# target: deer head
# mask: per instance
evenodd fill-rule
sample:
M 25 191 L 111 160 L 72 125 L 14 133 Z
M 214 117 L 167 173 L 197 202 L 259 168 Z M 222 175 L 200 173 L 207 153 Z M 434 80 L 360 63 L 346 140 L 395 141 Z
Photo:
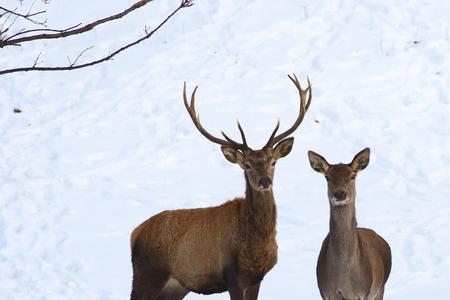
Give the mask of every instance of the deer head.
M 183 96 L 185 106 L 194 124 L 201 134 L 211 141 L 220 145 L 225 158 L 230 162 L 238 164 L 244 171 L 250 185 L 253 190 L 262 191 L 270 190 L 272 186 L 275 165 L 277 160 L 289 154 L 293 145 L 294 137 L 288 138 L 300 125 L 310 105 L 312 96 L 310 80 L 308 78 L 308 87 L 303 91 L 295 74 L 288 76 L 298 90 L 300 98 L 300 108 L 298 116 L 293 125 L 287 130 L 282 133 L 277 135 L 280 123 L 278 122 L 269 139 L 265 146 L 259 150 L 253 150 L 247 144 L 244 132 L 238 121 L 237 125 L 242 139 L 242 143 L 238 143 L 222 132 L 224 139 L 215 137 L 206 131 L 201 124 L 199 117 L 195 109 L 195 97 L 198 86 L 195 87 L 191 96 L 190 105 L 188 102 L 186 91 L 186 83 L 184 83 Z
M 354 203 L 356 194 L 355 179 L 358 172 L 366 168 L 369 163 L 370 153 L 370 148 L 365 148 L 357 154 L 349 164 L 330 164 L 320 155 L 312 151 L 307 152 L 311 166 L 314 170 L 325 175 L 328 186 L 328 196 L 331 206 L 335 207 L 342 206 L 352 203 Z

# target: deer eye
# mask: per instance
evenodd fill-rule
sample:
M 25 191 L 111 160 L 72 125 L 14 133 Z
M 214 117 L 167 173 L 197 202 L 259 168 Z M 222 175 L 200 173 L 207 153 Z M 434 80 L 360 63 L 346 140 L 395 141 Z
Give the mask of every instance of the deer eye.
M 273 161 L 271 164 L 271 166 L 275 166 L 276 162 L 277 161 Z
M 248 163 L 244 163 L 244 168 L 246 169 L 250 169 L 251 167 L 252 166 Z
M 352 174 L 354 175 L 351 175 L 350 179 L 353 180 L 355 180 L 356 176 L 356 174 Z

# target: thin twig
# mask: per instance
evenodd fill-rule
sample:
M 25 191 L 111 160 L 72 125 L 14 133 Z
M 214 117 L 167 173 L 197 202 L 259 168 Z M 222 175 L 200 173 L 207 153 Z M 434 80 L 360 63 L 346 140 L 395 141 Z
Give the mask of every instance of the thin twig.
M 44 33 L 12 39 L 8 39 L 7 41 L 4 41 L 4 46 L 8 46 L 10 44 L 20 44 L 24 42 L 28 42 L 36 40 L 53 39 L 63 38 L 74 35 L 86 32 L 91 30 L 97 26 L 111 21 L 119 19 L 123 17 L 133 11 L 145 5 L 154 0 L 140 0 L 127 9 L 117 14 L 103 18 L 76 29 L 71 30 L 67 29 L 57 33 L 51 34 Z
M 33 67 L 36 67 L 38 65 L 40 56 L 41 56 L 42 52 L 40 52 L 38 56 L 36 58 L 34 62 Z
M 7 24 L 10 18 L 14 16 L 12 14 L 8 14 L 1 25 L 0 30 L 2 33 L 6 33 L 11 28 L 15 21 L 14 19 L 8 26 Z M 2 43 L 2 39 L 0 39 L 0 43 Z M 1 48 L 1 44 L 0 46 Z M 4 28 L 6 29 L 3 29 Z
M 74 61 L 70 66 L 72 66 L 76 65 L 77 62 L 81 56 L 89 50 L 95 47 L 93 46 L 91 46 L 89 47 L 84 50 L 78 55 Z
M 15 16 L 23 18 L 37 25 L 40 25 L 45 26 L 45 22 L 40 22 L 33 19 L 31 18 L 33 17 L 42 14 L 46 13 L 46 10 L 39 11 L 37 12 L 31 13 L 31 7 L 29 12 L 25 14 L 18 13 L 14 10 L 11 10 L 0 6 L 0 9 L 4 11 L 5 11 L 5 15 L 7 13 Z
M 115 56 L 131 47 L 132 47 L 151 37 L 155 33 L 180 10 L 183 8 L 189 7 L 193 5 L 193 0 L 182 0 L 181 4 L 169 15 L 154 29 L 144 36 L 116 50 L 108 55 L 98 59 L 85 63 L 77 65 L 75 63 L 77 62 L 72 63 L 67 66 L 53 67 L 36 67 L 38 66 L 16 68 L 3 70 L 0 70 L 0 75 L 11 73 L 19 72 L 38 71 L 58 71 L 73 70 L 87 67 L 96 65 L 103 62 L 111 60 Z M 87 49 L 79 55 L 78 59 Z

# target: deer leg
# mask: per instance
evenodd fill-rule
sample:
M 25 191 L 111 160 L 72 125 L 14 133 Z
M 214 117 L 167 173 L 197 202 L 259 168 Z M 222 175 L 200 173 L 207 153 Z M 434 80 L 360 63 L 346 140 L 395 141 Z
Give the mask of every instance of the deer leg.
M 141 274 L 135 274 L 133 279 L 133 283 L 131 295 L 131 300 L 155 300 L 161 292 L 165 284 L 165 280 L 161 278 L 157 278 L 160 276 L 148 276 Z
M 229 288 L 228 287 L 228 291 L 230 295 L 230 300 L 245 300 L 245 290 L 242 288 L 238 286 L 234 286 Z
M 186 288 L 181 285 L 177 280 L 172 277 L 170 277 L 162 291 L 158 297 L 157 300 L 180 300 L 184 298 L 189 292 Z
M 377 295 L 374 300 L 383 300 L 384 294 L 384 287 L 382 287 L 379 291 Z
M 139 272 L 134 272 L 133 279 L 133 285 L 131 295 L 131 300 L 156 300 L 159 295 L 163 289 L 167 281 L 168 277 L 161 274 L 161 272 L 156 272 L 143 271 Z
M 185 289 L 181 290 L 166 290 L 162 291 L 157 300 L 181 300 L 190 292 Z
M 257 300 L 260 286 L 260 282 L 256 284 L 247 288 L 245 292 L 245 299 L 248 300 Z
M 138 256 L 134 255 L 132 256 L 133 274 L 133 280 L 132 285 L 131 300 L 156 300 L 158 296 L 161 292 L 165 286 L 169 278 L 168 273 L 158 268 L 153 267 L 148 261 Z

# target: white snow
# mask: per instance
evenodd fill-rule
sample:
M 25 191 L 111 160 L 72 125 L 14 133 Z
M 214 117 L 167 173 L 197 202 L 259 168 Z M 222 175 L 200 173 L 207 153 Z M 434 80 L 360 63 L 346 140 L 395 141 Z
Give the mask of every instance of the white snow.
M 298 95 L 286 74 L 295 72 L 304 84 L 309 75 L 314 93 L 312 105 L 295 137 L 294 151 L 277 165 L 275 192 L 278 209 L 279 262 L 263 281 L 259 299 L 320 299 L 315 276 L 316 260 L 321 243 L 328 230 L 328 209 L 325 180 L 310 168 L 306 153 L 310 149 L 322 154 L 330 162 L 349 162 L 357 152 L 367 146 L 371 147 L 371 163 L 357 178 L 357 218 L 360 226 L 373 228 L 390 243 L 393 255 L 393 269 L 386 287 L 385 299 L 446 299 L 450 280 L 450 41 L 449 34 L 450 4 L 446 1 L 368 1 L 345 0 L 336 1 L 198 0 L 194 6 L 182 11 L 151 39 L 109 62 L 93 68 L 63 73 L 22 73 L 0 76 L 0 299 L 96 299 L 101 300 L 128 299 L 131 286 L 129 235 L 135 226 L 162 210 L 217 205 L 244 192 L 244 181 L 241 170 L 224 159 L 219 149 L 196 131 L 182 103 L 181 92 L 185 79 L 190 91 L 198 84 L 197 107 L 205 127 L 217 135 L 222 130 L 237 138 L 236 117 L 241 121 L 251 146 L 262 147 L 279 117 L 283 130 L 294 120 L 298 107 Z M 0 50 L 0 68 L 30 64 L 41 50 L 43 62 L 56 64 L 76 55 L 88 46 L 95 45 L 82 59 L 105 53 L 141 34 L 145 23 L 152 28 L 180 2 L 172 0 L 154 2 L 110 27 L 102 27 L 86 37 L 77 37 L 61 43 L 46 42 Z M 55 28 L 88 21 L 121 10 L 134 1 L 108 1 L 108 7 L 99 2 L 54 0 L 49 7 L 49 20 Z M 203 297 L 192 293 L 185 299 L 229 299 L 227 293 Z M 24 110 L 21 114 L 13 114 L 14 107 Z

